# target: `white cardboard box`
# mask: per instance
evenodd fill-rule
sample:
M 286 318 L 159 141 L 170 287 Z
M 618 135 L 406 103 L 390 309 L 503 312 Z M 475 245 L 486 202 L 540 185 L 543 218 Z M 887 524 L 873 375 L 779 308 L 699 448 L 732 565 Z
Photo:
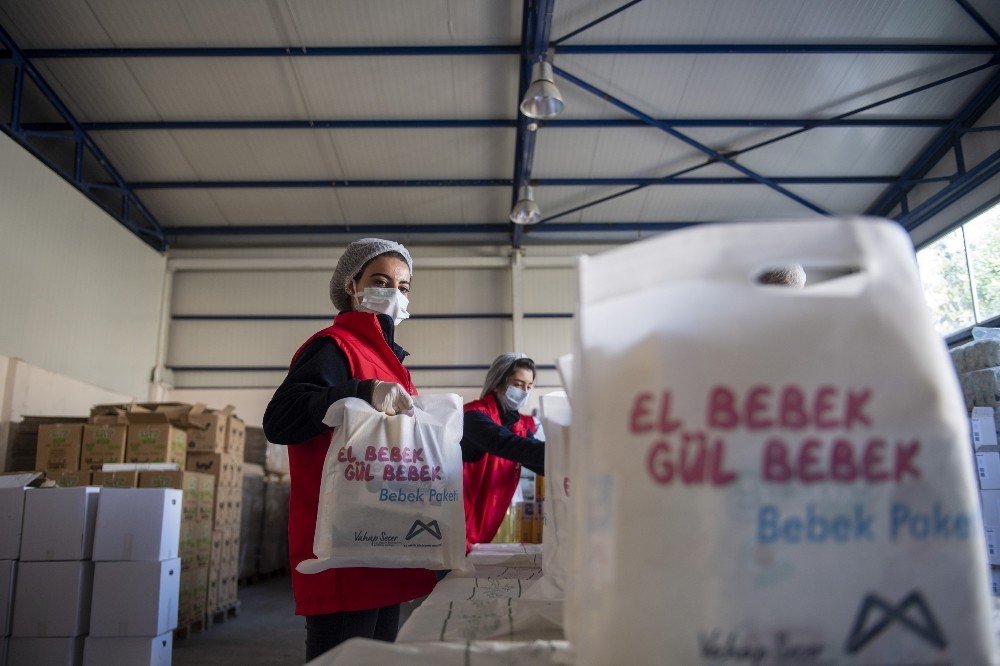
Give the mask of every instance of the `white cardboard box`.
M 992 565 L 1000 565 L 1000 528 L 987 527 L 985 531 L 988 561 Z
M 84 642 L 83 637 L 52 637 L 48 638 L 32 637 L 11 637 L 8 646 L 8 665 L 13 666 L 25 665 L 38 666 L 78 666 L 82 661 Z
M 20 553 L 25 491 L 23 488 L 0 488 L 0 560 L 17 559 Z
M 980 448 L 975 454 L 977 473 L 980 486 L 982 490 L 1000 489 L 1000 448 L 993 446 Z
M 54 561 L 83 560 L 91 558 L 100 487 L 83 487 L 35 489 L 26 492 L 20 556 L 21 561 Z
M 110 488 L 103 491 L 98 514 L 93 555 L 94 561 L 158 561 L 179 557 L 179 546 L 182 491 L 177 489 L 118 489 Z
M 104 561 L 95 563 L 91 612 L 90 635 L 98 637 L 157 636 L 177 628 L 178 614 L 181 559 L 175 558 L 161 561 L 126 561 L 116 562 Z
M 982 504 L 983 524 L 988 527 L 995 527 L 1000 528 L 1000 490 L 980 490 Z
M 992 568 L 990 577 L 991 581 L 991 591 L 993 596 L 1000 596 L 1000 569 Z
M 85 644 L 83 666 L 170 666 L 172 657 L 172 643 L 173 633 L 171 631 L 155 637 L 121 637 L 117 638 L 99 637 L 87 637 Z
M 997 429 L 993 407 L 973 407 L 971 418 L 971 432 L 974 446 L 977 450 L 984 446 L 998 446 Z
M 4 636 L 0 636 L 0 666 L 6 666 L 7 662 L 8 638 Z
M 0 560 L 0 637 L 10 635 L 17 567 L 18 562 L 15 560 Z
M 73 637 L 87 634 L 90 620 L 91 596 L 94 564 L 88 561 L 44 562 L 22 562 L 18 565 L 12 632 L 13 637 Z

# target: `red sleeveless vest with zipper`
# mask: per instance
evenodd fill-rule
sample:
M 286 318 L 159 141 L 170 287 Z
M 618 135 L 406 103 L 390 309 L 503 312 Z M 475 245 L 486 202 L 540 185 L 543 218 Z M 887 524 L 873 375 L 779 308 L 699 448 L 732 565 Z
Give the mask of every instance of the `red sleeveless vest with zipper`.
M 486 452 L 479 461 L 463 463 L 463 495 L 466 518 L 466 530 L 467 552 L 474 543 L 488 543 L 493 540 L 506 514 L 520 479 L 521 464 Z M 476 411 L 484 413 L 497 425 L 502 425 L 499 407 L 494 396 L 490 394 L 483 398 L 464 405 L 464 412 Z M 510 428 L 515 435 L 526 437 L 535 430 L 534 421 L 531 416 L 522 415 Z
M 301 443 L 288 446 L 291 483 L 288 534 L 293 591 L 298 615 L 316 615 L 376 608 L 408 601 L 429 594 L 437 581 L 432 571 L 422 569 L 345 568 L 327 570 L 317 574 L 300 574 L 294 569 L 300 561 L 314 558 L 313 545 L 322 471 L 333 433 L 331 430 Z M 321 337 L 332 338 L 346 357 L 352 377 L 359 379 L 374 379 L 399 383 L 412 395 L 416 395 L 409 372 L 400 362 L 385 339 L 376 314 L 361 312 L 344 312 L 337 315 L 332 325 L 309 338 L 293 355 L 292 364 L 309 344 Z

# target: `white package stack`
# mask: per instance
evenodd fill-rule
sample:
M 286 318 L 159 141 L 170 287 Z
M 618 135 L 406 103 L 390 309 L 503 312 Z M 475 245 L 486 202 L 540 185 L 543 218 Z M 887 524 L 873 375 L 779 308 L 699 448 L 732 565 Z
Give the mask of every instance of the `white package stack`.
M 81 662 L 84 646 L 84 637 L 54 637 L 50 638 L 32 637 L 12 637 L 8 643 L 8 665 L 13 666 L 25 665 L 64 666 L 78 666 Z
M 181 566 L 181 560 L 176 558 L 162 561 L 142 561 L 96 562 L 95 566 L 91 612 L 90 635 L 98 637 L 155 637 L 177 628 Z
M 12 628 L 12 635 L 18 637 L 73 637 L 86 635 L 89 629 L 93 572 L 93 563 L 89 561 L 22 562 L 18 565 Z
M 159 636 L 151 637 L 127 637 L 111 638 L 90 636 L 86 638 L 83 655 L 83 666 L 137 666 L 141 665 L 158 666 L 170 666 L 172 661 L 173 631 L 169 631 Z
M 98 511 L 93 553 L 94 561 L 159 561 L 179 557 L 179 550 L 182 491 L 177 489 L 155 488 L 127 489 L 107 488 L 102 491 L 102 501 Z
M 25 493 L 20 559 L 24 561 L 57 561 L 90 559 L 93 547 L 96 517 L 100 498 L 100 487 L 82 487 L 33 489 Z
M 454 569 L 465 567 L 465 521 L 462 484 L 461 438 L 463 419 L 461 399 L 456 393 L 414 397 L 414 414 L 388 416 L 372 408 L 367 402 L 353 397 L 338 401 L 330 407 L 323 422 L 335 428 L 323 469 L 313 550 L 317 558 L 300 562 L 296 568 L 303 573 L 315 573 L 334 567 L 354 567 Z
M 24 504 L 26 491 L 21 487 L 0 488 L 0 559 L 11 560 L 19 558 L 23 520 Z
M 990 623 L 986 559 L 969 449 L 968 423 L 951 363 L 927 312 L 909 239 L 895 223 L 869 219 L 821 220 L 709 225 L 673 233 L 582 260 L 574 400 L 574 487 L 587 531 L 577 542 L 578 625 L 571 635 L 578 663 L 720 663 L 734 653 L 758 654 L 762 663 L 904 664 L 938 662 L 988 664 L 998 660 Z M 848 273 L 803 289 L 757 283 L 757 275 L 795 263 Z M 584 457 L 583 476 L 576 474 L 576 459 Z M 622 291 L 623 275 L 633 287 Z

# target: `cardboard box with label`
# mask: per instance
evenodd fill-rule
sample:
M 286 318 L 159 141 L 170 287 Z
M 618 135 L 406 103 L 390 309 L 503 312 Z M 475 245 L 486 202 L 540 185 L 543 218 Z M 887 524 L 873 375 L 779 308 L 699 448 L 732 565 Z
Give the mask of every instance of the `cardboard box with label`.
M 95 563 L 90 631 L 91 636 L 113 637 L 118 636 L 153 636 L 160 635 L 177 627 L 181 568 L 180 558 L 158 561 L 103 561 Z
M 12 637 L 9 641 L 8 654 L 8 665 L 15 666 L 21 664 L 64 666 L 75 666 L 82 663 L 84 644 L 84 637 L 64 637 L 50 638 L 28 637 Z
M 13 636 L 34 637 L 71 637 L 87 634 L 90 622 L 91 598 L 94 564 L 89 561 L 22 562 L 18 566 L 12 632 Z M 41 663 L 36 660 L 23 663 Z
M 128 417 L 126 456 L 127 462 L 176 462 L 183 470 L 187 451 L 187 432 L 171 423 L 166 415 L 161 413 L 130 413 Z
M 0 636 L 8 636 L 11 632 L 11 625 L 18 560 L 0 560 Z
M 75 487 L 91 485 L 92 481 L 92 475 L 90 471 L 79 470 L 77 471 L 67 471 L 59 473 L 53 479 L 58 487 Z
M 0 559 L 6 560 L 19 558 L 23 520 L 24 501 L 26 490 L 22 487 L 6 487 L 0 489 Z
M 198 519 L 199 508 L 201 496 L 201 489 L 204 484 L 204 475 L 195 472 L 177 471 L 169 472 L 141 472 L 139 480 L 139 488 L 175 488 L 183 491 L 182 508 L 182 520 L 192 522 Z
M 105 666 L 113 664 L 132 665 L 167 666 L 171 663 L 173 632 L 166 632 L 161 635 L 153 637 L 121 637 L 117 638 L 97 637 L 88 637 L 85 642 L 82 666 Z
M 90 411 L 89 423 L 96 425 L 116 425 L 127 424 L 128 415 L 135 413 L 147 413 L 152 411 L 136 403 L 117 403 L 115 404 L 99 404 L 92 407 Z
M 1000 528 L 986 527 L 985 531 L 988 562 L 992 565 L 1000 565 Z
M 215 484 L 218 485 L 220 479 L 226 479 L 231 473 L 231 458 L 223 453 L 211 453 L 194 451 L 188 454 L 185 467 L 187 471 L 190 471 L 208 474 L 214 477 Z
M 62 471 L 74 471 L 80 469 L 81 448 L 83 428 L 83 424 L 43 424 L 38 426 L 38 434 L 35 469 L 44 470 L 50 477 Z
M 120 471 L 106 472 L 100 471 L 92 473 L 92 485 L 108 488 L 136 488 L 138 485 L 140 472 L 134 471 Z
M 97 425 L 89 424 L 84 426 L 82 438 L 81 469 L 94 470 L 101 470 L 103 463 L 122 463 L 125 459 L 127 428 L 126 424 L 104 425 Z
M 215 492 L 215 478 L 208 474 L 198 474 L 199 482 L 198 519 L 202 522 L 212 523 L 214 514 Z
M 987 446 L 998 446 L 996 415 L 994 407 L 977 406 L 972 408 L 971 421 L 971 431 L 974 447 L 977 449 Z
M 1000 528 L 1000 490 L 980 490 L 982 507 L 983 522 L 985 526 Z
M 230 416 L 228 434 L 227 434 L 225 451 L 241 460 L 245 451 L 246 431 L 245 422 L 234 414 Z
M 190 426 L 188 447 L 190 451 L 214 453 L 220 453 L 225 451 L 230 424 L 230 416 L 234 409 L 231 405 L 222 410 L 212 410 L 199 403 L 192 408 L 188 415 Z
M 182 491 L 174 489 L 109 489 L 102 491 L 102 500 L 98 514 L 94 542 L 93 557 L 94 561 L 118 561 L 129 560 L 156 561 L 177 558 L 179 554 Z
M 985 446 L 978 449 L 975 454 L 977 472 L 980 488 L 984 490 L 1000 489 L 1000 447 L 994 446 Z
M 24 519 L 21 541 L 20 560 L 25 561 L 81 560 L 90 558 L 94 540 L 95 523 L 99 504 L 100 488 L 89 487 L 31 489 L 25 493 Z

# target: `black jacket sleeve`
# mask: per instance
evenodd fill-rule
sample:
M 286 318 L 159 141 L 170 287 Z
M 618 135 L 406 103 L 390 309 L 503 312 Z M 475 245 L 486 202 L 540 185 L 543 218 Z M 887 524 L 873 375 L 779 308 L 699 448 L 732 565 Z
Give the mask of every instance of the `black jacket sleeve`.
M 369 380 L 359 380 L 351 377 L 347 359 L 336 343 L 328 338 L 319 338 L 305 348 L 272 398 L 265 411 L 263 419 L 263 429 L 268 441 L 280 444 L 291 444 L 300 443 L 330 429 L 322 421 L 330 405 L 343 398 L 356 397 L 370 402 L 373 381 Z
M 520 437 L 507 428 L 497 424 L 484 413 L 476 411 L 469 411 L 464 414 L 464 430 L 461 442 L 463 462 L 476 462 L 487 452 L 500 457 L 518 462 L 537 474 L 544 475 L 544 442 L 533 437 Z

